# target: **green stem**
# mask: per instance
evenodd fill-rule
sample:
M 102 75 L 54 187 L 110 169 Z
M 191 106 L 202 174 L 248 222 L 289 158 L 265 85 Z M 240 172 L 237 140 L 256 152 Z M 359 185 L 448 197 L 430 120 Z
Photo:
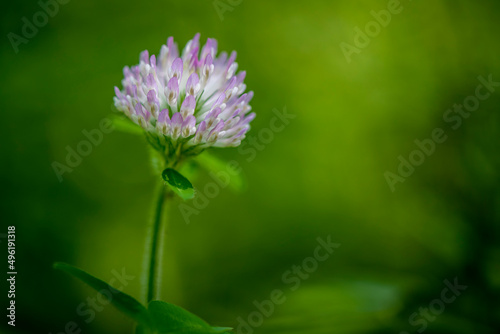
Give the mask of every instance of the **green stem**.
M 148 264 L 147 273 L 147 295 L 146 299 L 148 303 L 155 298 L 159 298 L 157 289 L 156 288 L 157 280 L 160 264 L 161 241 L 164 228 L 162 225 L 166 223 L 165 219 L 163 219 L 164 213 L 163 213 L 167 197 L 166 187 L 162 184 L 160 186 L 158 198 L 154 215 L 154 219 L 150 227 L 148 235 L 150 246 L 146 255 Z

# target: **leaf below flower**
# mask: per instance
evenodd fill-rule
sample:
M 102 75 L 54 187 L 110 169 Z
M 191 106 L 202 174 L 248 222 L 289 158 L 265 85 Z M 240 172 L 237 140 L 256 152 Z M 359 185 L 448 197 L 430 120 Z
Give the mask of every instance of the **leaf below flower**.
M 178 195 L 185 200 L 193 198 L 195 192 L 193 187 L 190 181 L 181 174 L 175 170 L 171 168 L 166 168 L 162 173 L 162 177 L 167 183 L 174 192 Z
M 156 325 L 156 327 L 160 334 L 207 334 L 225 333 L 233 329 L 232 328 L 224 327 L 213 327 L 200 318 L 186 310 L 178 306 L 161 301 L 153 301 L 149 304 L 148 309 Z
M 91 275 L 80 269 L 65 263 L 58 262 L 53 265 L 54 268 L 65 272 L 77 278 L 105 296 L 111 295 L 110 302 L 119 310 L 128 316 L 137 321 L 143 330 L 143 333 L 149 333 L 153 323 L 150 314 L 146 308 L 134 298 L 118 290 L 101 280 Z

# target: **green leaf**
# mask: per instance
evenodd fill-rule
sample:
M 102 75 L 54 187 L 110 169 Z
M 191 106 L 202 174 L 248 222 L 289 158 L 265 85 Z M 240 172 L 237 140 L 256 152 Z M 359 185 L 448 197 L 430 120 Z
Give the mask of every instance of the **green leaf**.
M 162 173 L 162 177 L 167 183 L 173 191 L 185 200 L 190 199 L 194 197 L 194 189 L 190 181 L 181 174 L 175 170 L 171 168 L 166 168 Z
M 231 162 L 226 162 L 207 152 L 204 153 L 197 156 L 196 160 L 199 164 L 210 172 L 215 173 L 214 177 L 217 177 L 217 174 L 222 172 L 227 174 L 229 179 L 228 185 L 233 191 L 237 192 L 241 192 L 245 188 L 246 184 L 243 175 L 240 171 L 236 172 Z
M 224 333 L 232 329 L 231 328 L 213 327 L 200 318 L 186 310 L 178 306 L 161 301 L 153 301 L 149 303 L 148 309 L 156 325 L 157 330 L 161 333 L 206 334 Z
M 114 127 L 114 129 L 119 131 L 138 135 L 142 135 L 144 134 L 144 130 L 138 125 L 134 123 L 129 119 L 125 117 L 116 115 L 112 115 L 111 117 Z
M 149 333 L 153 322 L 149 313 L 145 307 L 132 297 L 118 290 L 101 280 L 87 273 L 80 269 L 68 264 L 58 262 L 53 265 L 54 268 L 65 272 L 79 279 L 94 289 L 99 292 L 104 290 L 111 293 L 112 297 L 110 301 L 116 308 L 139 323 L 143 329 L 142 333 Z
M 173 332 L 186 329 L 203 329 L 209 331 L 211 330 L 210 325 L 203 320 L 186 310 L 178 306 L 161 301 L 153 301 L 149 303 L 148 309 L 152 317 L 155 321 L 157 328 L 160 332 Z

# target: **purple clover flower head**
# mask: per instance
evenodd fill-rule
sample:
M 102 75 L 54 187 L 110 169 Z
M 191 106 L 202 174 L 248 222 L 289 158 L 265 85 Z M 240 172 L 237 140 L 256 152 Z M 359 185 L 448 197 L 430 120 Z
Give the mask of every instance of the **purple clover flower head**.
M 136 124 L 142 127 L 146 133 L 159 144 L 154 146 L 168 156 L 186 152 L 192 155 L 197 154 L 209 147 L 234 147 L 239 145 L 250 128 L 250 123 L 255 116 L 249 104 L 254 92 L 245 93 L 246 86 L 243 82 L 247 72 L 241 71 L 237 74 L 236 52 L 232 52 L 228 59 L 227 53 L 221 52 L 217 57 L 217 40 L 209 38 L 204 46 L 200 46 L 198 34 L 187 43 L 183 51 L 179 53 L 177 46 L 172 37 L 168 38 L 167 43 L 161 46 L 159 56 L 150 55 L 147 50 L 140 54 L 140 61 L 138 65 L 124 68 L 123 90 L 115 87 L 114 103 L 116 108 Z

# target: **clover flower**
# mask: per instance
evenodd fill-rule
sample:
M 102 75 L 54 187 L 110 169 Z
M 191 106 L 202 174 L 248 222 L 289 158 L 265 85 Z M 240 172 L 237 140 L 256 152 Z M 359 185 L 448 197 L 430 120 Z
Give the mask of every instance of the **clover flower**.
M 152 55 L 146 50 L 140 54 L 140 61 L 138 65 L 124 68 L 123 90 L 115 87 L 114 103 L 117 109 L 122 112 L 131 120 L 145 130 L 149 142 L 158 150 L 169 156 L 195 155 L 209 147 L 234 147 L 240 145 L 250 127 L 249 123 L 254 119 L 255 113 L 250 113 L 249 103 L 253 96 L 253 92 L 245 93 L 246 87 L 244 82 L 246 71 L 237 72 L 236 54 L 234 50 L 228 58 L 227 52 L 221 52 L 217 57 L 217 40 L 208 38 L 200 53 L 199 33 L 194 38 L 188 42 L 180 56 L 177 46 L 172 37 L 168 37 L 167 44 L 162 46 L 158 57 Z
M 186 333 L 229 334 L 233 329 L 229 327 L 215 327 L 180 307 L 160 300 L 161 294 L 158 288 L 161 284 L 161 257 L 166 228 L 165 207 L 167 200 L 175 193 L 185 200 L 194 199 L 195 189 L 189 180 L 175 169 L 180 161 L 187 157 L 198 154 L 208 147 L 220 147 L 239 146 L 255 116 L 249 104 L 254 92 L 245 93 L 245 71 L 237 73 L 236 51 L 229 56 L 223 51 L 217 58 L 217 41 L 210 38 L 200 50 L 198 33 L 185 47 L 180 58 L 177 46 L 171 37 L 167 39 L 167 44 L 162 46 L 158 58 L 153 54 L 150 58 L 148 50 L 141 52 L 139 65 L 124 68 L 123 91 L 115 86 L 114 104 L 127 118 L 144 130 L 130 123 L 125 117 L 116 120 L 118 124 L 144 132 L 149 142 L 156 150 L 152 156 L 153 167 L 158 171 L 162 168 L 161 177 L 166 183 L 158 187 L 158 199 L 155 203 L 154 215 L 148 228 L 143 278 L 144 294 L 143 299 L 144 304 L 80 269 L 64 263 L 55 263 L 54 268 L 69 273 L 98 291 L 112 291 L 117 297 L 110 301 L 122 312 L 137 322 L 136 333 Z M 165 160 L 165 165 L 158 157 L 158 151 Z

